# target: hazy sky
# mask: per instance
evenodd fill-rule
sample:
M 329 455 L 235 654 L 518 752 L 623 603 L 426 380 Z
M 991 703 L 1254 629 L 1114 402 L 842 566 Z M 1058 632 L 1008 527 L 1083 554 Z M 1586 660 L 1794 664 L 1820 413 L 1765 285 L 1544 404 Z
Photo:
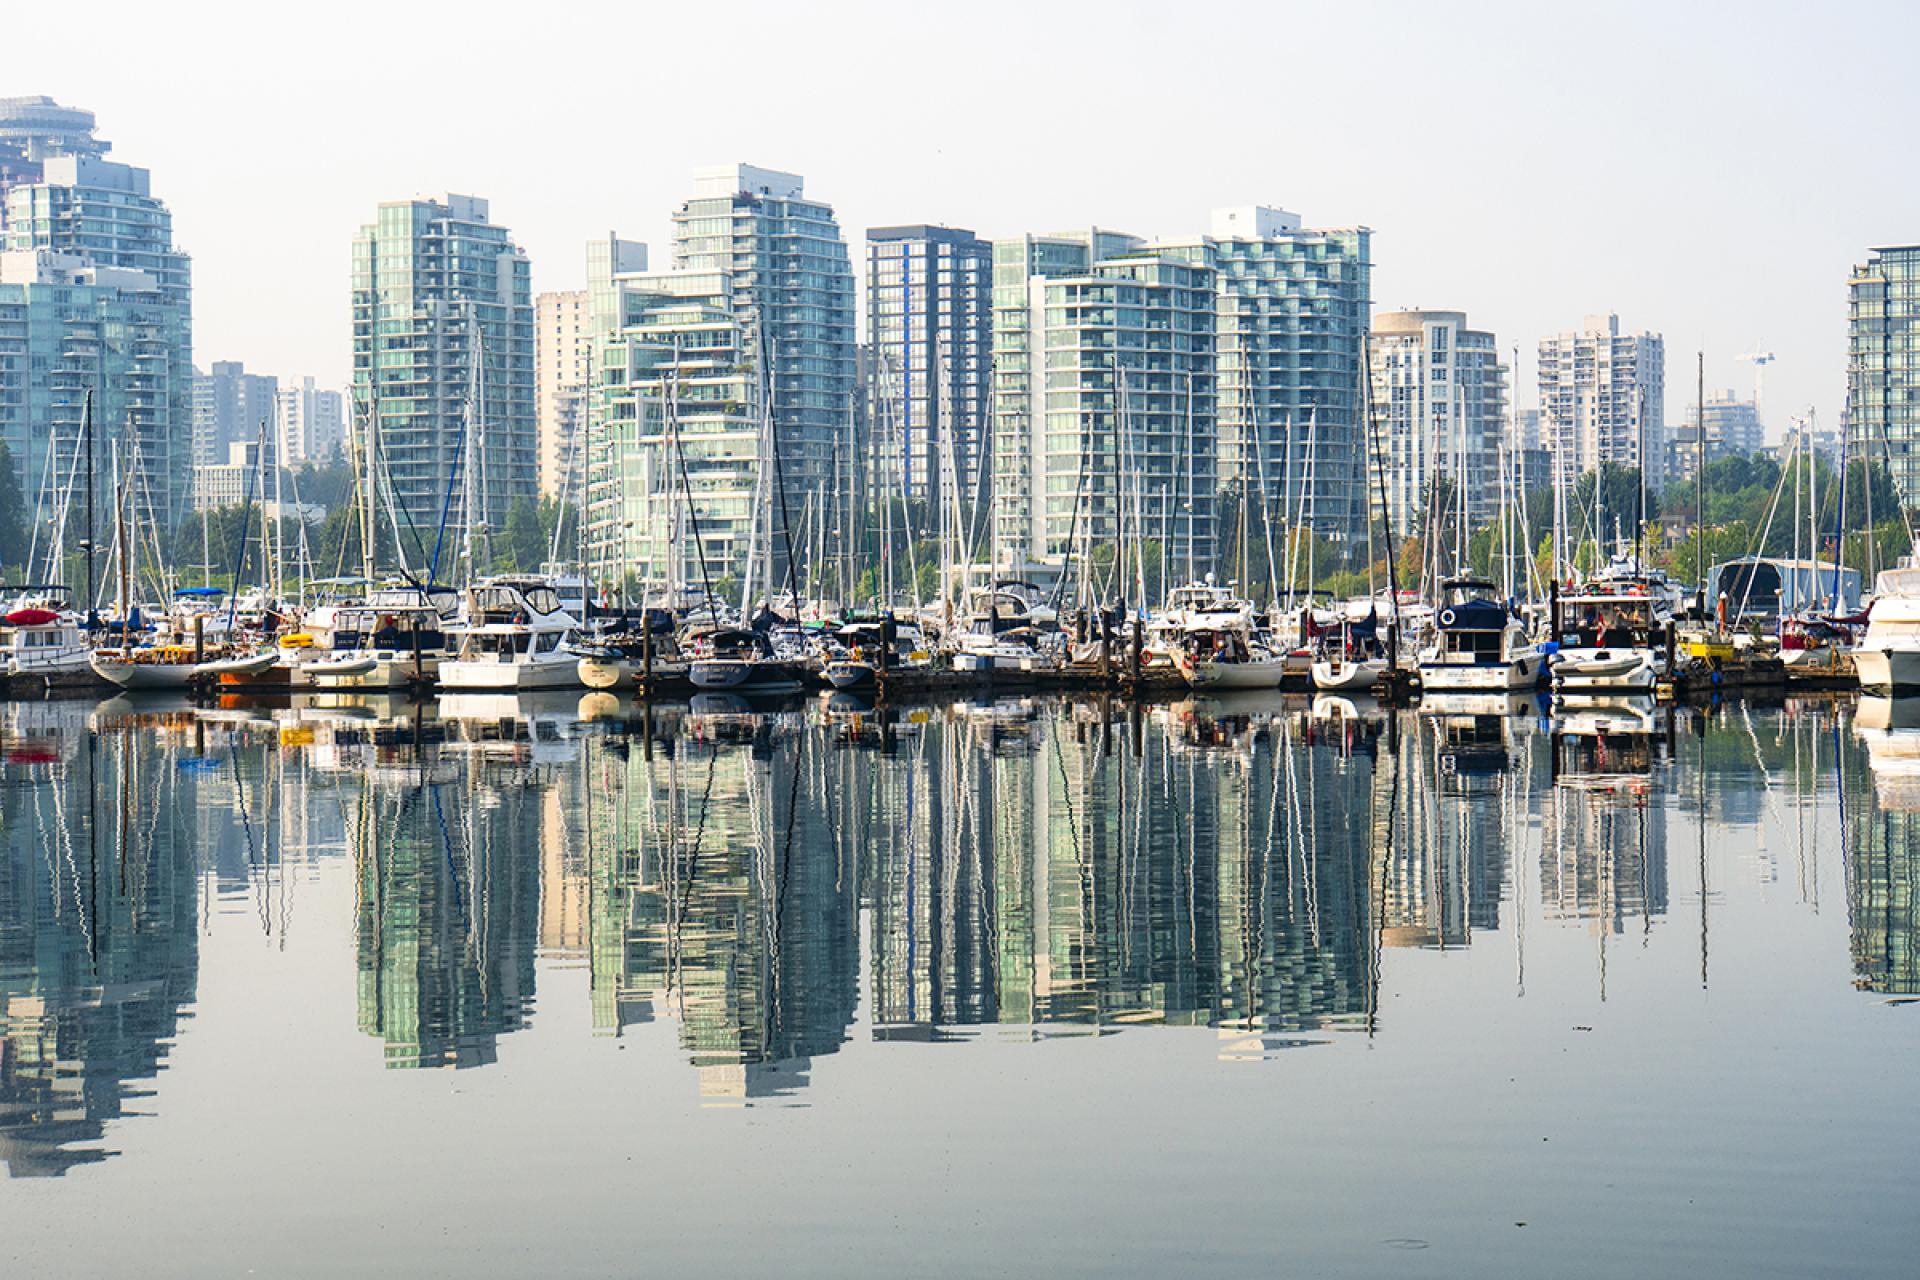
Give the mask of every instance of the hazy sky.
M 84 23 L 59 5 L 16 5 L 0 26 L 0 95 L 39 93 L 94 110 L 117 159 L 149 167 L 195 265 L 197 358 L 344 384 L 349 360 L 350 239 L 379 201 L 450 190 L 482 195 L 531 255 L 536 290 L 580 286 L 585 238 L 611 229 L 647 241 L 664 266 L 671 215 L 697 165 L 740 160 L 804 173 L 809 194 L 834 203 L 858 263 L 864 227 L 924 219 L 1001 235 L 1095 223 L 1151 236 L 1198 233 L 1216 204 L 1278 203 L 1318 226 L 1372 226 L 1375 307 L 1455 307 L 1522 353 L 1521 405 L 1535 403 L 1531 351 L 1538 337 L 1605 310 L 1668 337 L 1668 420 L 1692 400 L 1694 351 L 1706 350 L 1708 387 L 1752 388 L 1753 372 L 1736 354 L 1771 349 L 1764 406 L 1771 433 L 1810 404 L 1831 425 L 1844 397 L 1847 270 L 1871 245 L 1920 241 L 1920 173 L 1911 145 L 1920 105 L 1913 69 L 1920 5 L 1183 3 L 500 5 L 89 4 Z

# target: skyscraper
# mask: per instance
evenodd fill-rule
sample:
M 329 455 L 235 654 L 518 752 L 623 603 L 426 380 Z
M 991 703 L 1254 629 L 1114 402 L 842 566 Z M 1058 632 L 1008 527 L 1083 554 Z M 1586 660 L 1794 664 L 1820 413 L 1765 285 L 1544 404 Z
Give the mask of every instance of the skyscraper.
M 872 349 L 869 398 L 879 430 L 886 432 L 877 454 L 887 459 L 885 484 L 902 483 L 911 499 L 924 502 L 936 497 L 943 438 L 951 441 L 953 490 L 968 513 L 982 493 L 990 413 L 992 245 L 966 230 L 920 224 L 869 229 L 867 236 L 868 334 Z
M 1376 314 L 1370 346 L 1372 401 L 1379 442 L 1386 450 L 1387 503 L 1394 528 L 1401 536 L 1422 535 L 1436 486 L 1445 486 L 1451 513 L 1463 505 L 1471 529 L 1494 518 L 1501 500 L 1500 469 L 1506 422 L 1506 376 L 1493 334 L 1468 328 L 1464 312 L 1405 310 Z
M 1580 330 L 1542 338 L 1538 350 L 1538 384 L 1546 443 L 1553 453 L 1556 480 L 1571 488 L 1582 474 L 1608 464 L 1638 470 L 1645 445 L 1648 484 L 1662 485 L 1661 462 L 1665 456 L 1664 341 L 1657 333 L 1621 334 L 1617 315 L 1587 316 Z
M 1244 479 L 1251 492 L 1264 484 L 1268 507 L 1333 538 L 1364 537 L 1369 501 L 1368 445 L 1360 398 L 1371 304 L 1370 229 L 1305 229 L 1298 215 L 1264 205 L 1213 210 L 1209 236 L 1158 246 L 1213 268 L 1217 291 L 1215 349 L 1219 382 L 1219 474 L 1223 485 Z
M 263 422 L 269 426 L 269 446 L 277 448 L 278 431 L 273 428 L 278 403 L 278 382 L 272 375 L 247 374 L 243 362 L 215 361 L 206 374 L 195 372 L 192 442 L 193 465 L 200 466 L 226 463 L 231 444 L 257 442 Z
M 1666 467 L 1666 484 L 1691 484 L 1701 453 L 1699 420 L 1705 408 L 1704 453 L 1708 465 L 1723 457 L 1758 453 L 1764 444 L 1764 435 L 1756 401 L 1739 398 L 1731 389 L 1709 396 L 1703 406 L 1690 403 L 1685 407 L 1683 425 L 1670 433 Z
M 190 260 L 173 245 L 170 212 L 151 192 L 148 171 L 101 158 L 109 145 L 91 136 L 91 115 L 36 98 L 0 100 L 0 181 L 7 209 L 0 245 L 0 367 L 0 432 L 12 449 L 24 491 L 32 495 L 68 471 L 81 437 L 84 399 L 91 390 L 99 436 L 99 475 L 105 476 L 110 442 L 121 442 L 120 452 L 132 474 L 128 502 L 139 518 L 166 529 L 187 505 L 193 393 Z
M 674 215 L 673 264 L 676 270 L 725 274 L 733 313 L 747 332 L 746 354 L 760 371 L 771 401 L 772 448 L 779 464 L 766 493 L 797 526 L 809 501 L 824 500 L 833 480 L 836 454 L 850 422 L 855 386 L 854 282 L 847 250 L 830 205 L 806 198 L 801 176 L 742 164 L 700 170 L 695 176 L 694 194 Z M 781 540 L 774 539 L 775 558 L 784 557 Z
M 591 360 L 592 330 L 586 290 L 541 293 L 536 299 L 536 385 L 538 396 L 539 480 L 541 498 L 579 500 L 577 485 L 585 462 L 579 451 L 586 442 L 579 432 L 584 423 Z
M 1849 421 L 1853 425 L 1852 448 L 1868 450 L 1868 457 L 1890 458 L 1892 477 L 1905 504 L 1920 504 L 1920 245 L 1872 248 L 1867 262 L 1855 267 L 1849 282 Z
M 446 545 L 458 548 L 471 534 L 477 555 L 485 558 L 484 535 L 502 529 L 511 503 L 537 495 L 534 323 L 528 259 L 503 227 L 490 222 L 487 200 L 451 194 L 382 204 L 375 221 L 362 227 L 353 245 L 353 348 L 356 413 L 371 412 L 377 425 L 378 475 L 397 505 L 405 559 L 421 567 L 432 553 L 444 509 L 447 513 Z M 440 572 L 452 561 L 443 553 Z
M 338 391 L 317 389 L 311 375 L 294 382 L 290 381 L 279 388 L 278 396 L 281 450 L 285 464 L 290 466 L 324 461 L 341 451 L 345 442 L 344 396 Z
M 1214 357 L 1214 272 L 1209 266 L 1146 247 L 1133 237 L 1093 229 L 1083 233 L 1009 240 L 995 243 L 994 564 L 1005 571 L 1057 574 L 1082 553 L 1096 564 L 1124 543 L 1157 553 L 1160 571 L 1147 573 L 1146 591 L 1155 598 L 1173 581 L 1211 568 L 1214 551 L 1217 475 Z M 1108 581 L 1102 595 L 1136 584 Z
M 769 530 L 756 501 L 764 439 L 759 367 L 748 348 L 752 332 L 734 313 L 735 292 L 727 272 L 618 270 L 645 257 L 620 251 L 626 242 L 611 241 L 611 252 L 590 254 L 590 288 L 598 314 L 586 468 L 588 567 L 591 575 L 611 586 L 629 577 L 636 586 L 676 587 L 745 579 L 749 547 Z
M 41 182 L 45 158 L 58 155 L 104 156 L 111 144 L 94 136 L 95 117 L 91 111 L 64 107 L 45 95 L 24 97 L 0 98 L 0 233 L 7 227 L 6 193 L 14 186 Z

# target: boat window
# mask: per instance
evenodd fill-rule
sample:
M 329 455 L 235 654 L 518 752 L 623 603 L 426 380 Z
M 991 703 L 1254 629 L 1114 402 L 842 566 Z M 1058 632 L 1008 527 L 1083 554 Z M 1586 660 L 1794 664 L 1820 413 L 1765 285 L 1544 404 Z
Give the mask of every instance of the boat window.
M 555 612 L 560 606 L 559 597 L 550 587 L 535 587 L 523 592 L 528 605 L 535 611 L 543 614 Z
M 557 632 L 546 632 L 538 635 L 534 649 L 535 653 L 543 654 L 553 652 L 558 646 L 561 635 Z

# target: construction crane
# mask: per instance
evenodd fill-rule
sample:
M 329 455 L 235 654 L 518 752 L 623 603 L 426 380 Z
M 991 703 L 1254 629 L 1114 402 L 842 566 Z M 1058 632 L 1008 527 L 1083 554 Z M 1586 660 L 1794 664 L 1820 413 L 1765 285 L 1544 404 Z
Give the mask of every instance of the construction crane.
M 1762 350 L 1757 342 L 1753 351 L 1735 356 L 1737 360 L 1753 364 L 1755 368 L 1755 390 L 1754 401 L 1756 418 L 1760 420 L 1764 430 L 1763 403 L 1764 371 L 1766 365 L 1775 361 L 1777 357 L 1770 351 Z

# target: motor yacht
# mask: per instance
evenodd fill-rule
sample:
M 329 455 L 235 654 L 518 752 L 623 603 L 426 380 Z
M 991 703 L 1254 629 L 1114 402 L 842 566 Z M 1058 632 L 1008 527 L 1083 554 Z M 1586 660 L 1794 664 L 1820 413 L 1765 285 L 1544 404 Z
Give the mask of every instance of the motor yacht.
M 499 577 L 482 580 L 468 590 L 466 622 L 460 629 L 454 656 L 440 661 L 439 680 L 444 689 L 508 691 L 579 687 L 578 660 L 570 648 L 578 621 L 565 610 L 555 590 L 539 577 Z

